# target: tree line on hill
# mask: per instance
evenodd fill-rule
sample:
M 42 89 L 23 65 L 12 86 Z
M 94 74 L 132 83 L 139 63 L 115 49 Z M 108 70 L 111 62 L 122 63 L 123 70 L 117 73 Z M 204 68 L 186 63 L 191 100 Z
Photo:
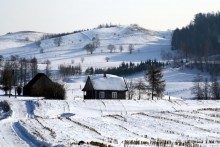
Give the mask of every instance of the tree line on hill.
M 141 62 L 136 64 L 132 62 L 128 63 L 123 62 L 117 67 L 110 67 L 106 69 L 102 68 L 96 68 L 90 67 L 85 70 L 85 74 L 91 75 L 92 74 L 101 74 L 106 73 L 121 76 L 129 75 L 145 71 L 149 69 L 149 68 L 153 66 L 159 68 L 159 67 L 163 68 L 165 65 L 164 63 L 160 62 L 155 59 L 156 60 L 150 60 L 150 59 L 146 61 L 141 61 Z
M 181 29 L 176 29 L 173 33 L 171 44 L 173 50 L 178 50 L 182 57 L 189 61 L 191 60 L 190 65 L 191 63 L 191 67 L 195 67 L 203 71 L 207 71 L 211 74 L 215 74 L 217 75 L 220 71 L 219 61 L 220 53 L 220 19 L 220 12 L 216 12 L 218 13 L 213 13 L 201 14 L 203 13 L 196 14 L 194 19 L 190 24 L 185 27 Z M 209 67 L 213 67 L 217 67 L 217 68 L 213 70 L 214 69 Z
M 176 29 L 173 33 L 172 40 L 171 44 L 173 48 L 171 49 L 181 51 L 186 59 L 192 57 L 207 57 L 211 55 L 215 55 L 220 53 L 219 51 L 220 43 L 219 45 L 220 37 L 220 12 L 216 13 L 212 13 L 202 14 L 203 13 L 196 14 L 194 19 L 188 26 L 184 27 L 181 29 Z

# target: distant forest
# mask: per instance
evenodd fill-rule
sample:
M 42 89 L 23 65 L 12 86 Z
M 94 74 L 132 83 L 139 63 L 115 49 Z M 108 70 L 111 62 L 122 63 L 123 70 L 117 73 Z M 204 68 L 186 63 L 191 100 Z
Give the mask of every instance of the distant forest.
M 171 45 L 172 43 L 172 49 L 180 51 L 180 53 L 184 56 L 182 57 L 187 59 L 194 58 L 205 58 L 203 59 L 210 57 L 208 56 L 216 55 L 220 55 L 220 12 L 216 13 L 212 13 L 202 14 L 203 13 L 196 14 L 194 19 L 188 26 L 184 27 L 181 29 L 176 29 L 173 33 L 172 40 Z

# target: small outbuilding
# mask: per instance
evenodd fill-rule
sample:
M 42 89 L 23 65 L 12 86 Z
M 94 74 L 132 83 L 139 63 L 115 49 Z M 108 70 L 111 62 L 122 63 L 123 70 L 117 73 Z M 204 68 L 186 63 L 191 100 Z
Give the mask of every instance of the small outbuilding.
M 114 75 L 106 74 L 95 74 L 97 75 L 88 76 L 86 83 L 82 91 L 84 91 L 84 99 L 126 99 L 126 91 L 128 91 L 127 85 L 123 77 L 119 77 Z
M 41 73 L 38 73 L 28 84 L 24 86 L 23 91 L 23 95 L 26 96 L 45 96 L 45 93 L 49 92 L 48 91 L 48 89 L 51 89 L 51 85 L 53 84 L 52 80 L 48 78 L 45 74 Z

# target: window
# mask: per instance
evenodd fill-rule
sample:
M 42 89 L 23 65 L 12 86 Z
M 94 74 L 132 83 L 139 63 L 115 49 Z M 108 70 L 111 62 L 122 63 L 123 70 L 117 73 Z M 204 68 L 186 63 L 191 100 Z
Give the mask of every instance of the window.
M 112 97 L 113 99 L 117 99 L 117 92 L 112 92 Z
M 103 92 L 99 92 L 99 98 L 101 99 L 105 98 L 105 92 L 101 91 Z

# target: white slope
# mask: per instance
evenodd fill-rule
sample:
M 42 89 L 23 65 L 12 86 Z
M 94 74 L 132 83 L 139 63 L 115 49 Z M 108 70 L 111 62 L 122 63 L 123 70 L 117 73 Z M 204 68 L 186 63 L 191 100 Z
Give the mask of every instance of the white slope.
M 21 32 L 9 33 L 5 35 L 1 36 L 0 37 L 0 52 L 1 50 L 5 50 L 7 49 L 21 47 L 26 46 L 34 42 L 39 40 L 45 33 L 36 32 L 30 31 L 23 31 Z
M 54 39 L 49 39 L 41 41 L 41 47 L 38 47 L 33 41 L 39 39 L 45 33 L 27 32 L 19 32 L 0 36 L 0 54 L 7 58 L 11 55 L 18 55 L 21 57 L 37 57 L 38 61 L 42 63 L 48 58 L 51 62 L 51 70 L 57 70 L 60 64 L 71 65 L 81 65 L 83 72 L 87 67 L 102 68 L 113 67 L 117 66 L 123 62 L 133 62 L 137 63 L 149 59 L 156 59 L 162 61 L 161 56 L 161 49 L 172 53 L 170 44 L 172 32 L 168 31 L 164 32 L 159 32 L 147 30 L 137 26 L 132 25 L 130 26 L 120 26 L 109 28 L 94 29 L 78 33 L 63 36 L 61 46 L 57 47 L 54 43 Z M 169 68 L 164 71 L 164 77 L 167 85 L 165 94 L 181 98 L 191 98 L 193 97 L 190 90 L 193 84 L 191 81 L 197 75 L 198 71 L 189 71 L 185 69 L 175 69 Z M 86 76 L 68 77 L 64 79 L 57 78 L 66 85 L 68 99 L 81 99 L 83 95 L 81 89 L 83 88 Z M 91 42 L 92 38 L 98 36 L 100 40 L 100 47 L 92 54 L 88 54 L 83 48 L 85 45 Z M 139 74 L 126 77 L 127 78 L 136 81 L 140 78 L 144 79 L 144 72 Z M 106 46 L 113 43 L 116 47 L 116 52 L 110 53 Z M 128 44 L 134 44 L 135 49 L 132 54 L 129 54 L 128 49 Z M 46 68 L 44 64 L 39 64 L 38 68 L 42 71 Z M 121 53 L 119 50 L 119 46 L 122 45 L 124 49 Z M 24 41 L 27 36 L 31 41 Z M 106 62 L 106 57 L 110 58 L 109 62 Z M 42 48 L 45 53 L 39 53 Z M 82 57 L 85 60 L 82 62 Z M 22 43 L 19 45 L 16 43 Z M 5 43 L 8 47 L 4 45 Z
M 126 141 L 144 141 L 149 145 L 156 146 L 157 141 L 166 141 L 168 146 L 174 146 L 176 141 L 178 141 L 186 144 L 190 139 L 192 146 L 201 145 L 206 146 L 220 143 L 219 112 L 220 101 L 206 101 L 184 100 L 159 100 L 131 101 L 108 100 L 68 101 L 34 100 L 21 100 L 10 98 L 9 103 L 11 104 L 14 115 L 6 119 L 0 121 L 0 128 L 4 127 L 0 132 L 4 137 L 0 139 L 0 146 L 8 147 L 9 146 L 21 146 L 26 144 L 30 146 L 38 146 L 42 144 L 52 146 L 76 146 L 77 143 L 82 140 L 88 142 L 95 141 L 115 146 L 124 146 Z
M 161 59 L 160 52 L 162 49 L 166 50 L 170 50 L 170 42 L 171 32 L 158 32 L 146 30 L 140 27 L 136 26 L 118 26 L 118 27 L 95 29 L 78 33 L 67 35 L 62 37 L 62 41 L 61 46 L 57 47 L 54 43 L 54 39 L 49 39 L 41 41 L 41 47 L 37 47 L 34 43 L 30 44 L 27 43 L 26 46 L 16 46 L 17 39 L 15 42 L 14 38 L 20 39 L 19 35 L 24 37 L 25 36 L 34 35 L 32 34 L 28 34 L 25 32 L 21 32 L 17 34 L 17 36 L 13 34 L 14 37 L 10 37 L 11 34 L 0 37 L 1 38 L 7 38 L 14 43 L 9 43 L 3 39 L 3 40 L 0 39 L 0 48 L 3 50 L 0 50 L 0 54 L 7 57 L 11 55 L 18 55 L 21 57 L 26 57 L 26 58 L 35 56 L 41 61 L 48 59 L 52 61 L 53 69 L 57 69 L 59 64 L 71 64 L 71 60 L 74 60 L 74 65 L 81 64 L 84 69 L 91 66 L 98 67 L 108 67 L 115 66 L 119 64 L 123 61 L 129 61 L 137 62 L 144 61 L 148 59 Z M 91 42 L 93 37 L 97 37 L 98 36 L 100 40 L 100 46 L 92 55 L 88 55 L 83 48 L 85 45 Z M 116 50 L 114 53 L 110 53 L 106 46 L 110 44 L 116 45 Z M 135 49 L 133 54 L 128 54 L 128 44 L 134 44 Z M 121 54 L 119 48 L 120 44 L 125 48 Z M 106 63 L 105 57 L 110 57 L 110 62 Z M 11 46 L 9 47 L 2 45 L 1 44 L 11 44 Z M 82 56 L 84 58 L 84 62 L 82 64 L 81 60 Z M 43 48 L 44 52 L 43 54 L 39 52 Z M 13 44 L 16 47 L 12 48 Z M 40 36 L 42 34 L 37 34 Z

